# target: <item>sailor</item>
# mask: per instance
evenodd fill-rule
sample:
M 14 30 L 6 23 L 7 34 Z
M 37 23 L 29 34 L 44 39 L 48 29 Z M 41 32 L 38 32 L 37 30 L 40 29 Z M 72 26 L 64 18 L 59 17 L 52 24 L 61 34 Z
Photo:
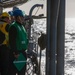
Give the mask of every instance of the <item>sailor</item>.
M 28 38 L 26 30 L 25 31 L 24 24 L 23 26 L 25 19 L 24 21 L 24 16 L 25 16 L 23 12 L 21 11 L 23 10 L 18 9 L 13 11 L 13 15 L 15 19 L 15 21 L 10 25 L 9 30 L 9 40 L 10 54 L 10 69 L 9 67 L 10 72 L 9 70 L 9 75 L 16 75 L 16 73 L 19 75 L 25 75 L 26 65 L 27 55 L 26 57 L 26 52 L 28 45 Z
M 0 67 L 1 75 L 9 75 L 7 74 L 8 72 L 8 64 L 9 60 L 8 62 L 9 58 L 9 54 L 8 43 L 8 32 L 10 20 L 10 16 L 7 12 L 3 12 L 0 16 Z

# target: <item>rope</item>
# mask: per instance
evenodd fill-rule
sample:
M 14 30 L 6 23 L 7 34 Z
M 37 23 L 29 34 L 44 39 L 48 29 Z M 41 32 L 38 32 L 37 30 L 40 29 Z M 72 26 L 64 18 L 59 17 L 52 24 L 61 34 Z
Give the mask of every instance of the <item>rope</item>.
M 40 7 L 39 6 L 35 14 L 36 15 L 39 10 Z

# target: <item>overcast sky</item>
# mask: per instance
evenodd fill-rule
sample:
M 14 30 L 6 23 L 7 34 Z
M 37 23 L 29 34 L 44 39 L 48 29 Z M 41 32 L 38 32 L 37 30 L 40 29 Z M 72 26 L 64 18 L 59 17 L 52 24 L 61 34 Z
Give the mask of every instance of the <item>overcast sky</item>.
M 68 18 L 75 18 L 75 0 L 66 0 L 66 4 L 65 2 L 66 5 L 66 9 L 65 10 L 67 19 Z

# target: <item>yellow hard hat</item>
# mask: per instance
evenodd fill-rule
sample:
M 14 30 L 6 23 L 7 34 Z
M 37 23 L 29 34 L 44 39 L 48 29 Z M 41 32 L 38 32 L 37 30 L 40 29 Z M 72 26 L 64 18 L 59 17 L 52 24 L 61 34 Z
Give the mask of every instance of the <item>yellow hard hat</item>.
M 8 17 L 9 18 L 10 17 L 9 13 L 5 12 L 3 12 L 0 17 Z

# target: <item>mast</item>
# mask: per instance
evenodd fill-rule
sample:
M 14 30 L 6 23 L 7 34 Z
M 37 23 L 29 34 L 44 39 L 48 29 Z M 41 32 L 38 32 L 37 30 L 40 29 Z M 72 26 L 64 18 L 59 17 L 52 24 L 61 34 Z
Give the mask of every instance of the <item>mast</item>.
M 64 24 L 65 20 L 65 0 L 47 0 L 47 39 L 46 54 L 46 75 L 64 75 L 64 36 L 65 32 L 64 34 L 65 28 Z
M 59 8 L 60 0 L 47 0 L 48 5 L 47 3 L 48 7 L 47 5 L 47 14 L 48 12 L 47 17 L 47 53 L 46 51 L 47 55 L 46 53 L 47 56 L 46 57 L 47 61 L 45 62 L 47 62 L 46 67 L 47 65 L 47 70 L 46 75 L 56 75 L 56 55 L 57 41 L 57 24 L 58 16 Z
M 65 38 L 65 0 L 61 0 L 60 3 L 60 9 L 59 7 L 60 11 L 59 9 L 58 21 L 57 32 L 57 75 L 64 75 L 64 52 Z

